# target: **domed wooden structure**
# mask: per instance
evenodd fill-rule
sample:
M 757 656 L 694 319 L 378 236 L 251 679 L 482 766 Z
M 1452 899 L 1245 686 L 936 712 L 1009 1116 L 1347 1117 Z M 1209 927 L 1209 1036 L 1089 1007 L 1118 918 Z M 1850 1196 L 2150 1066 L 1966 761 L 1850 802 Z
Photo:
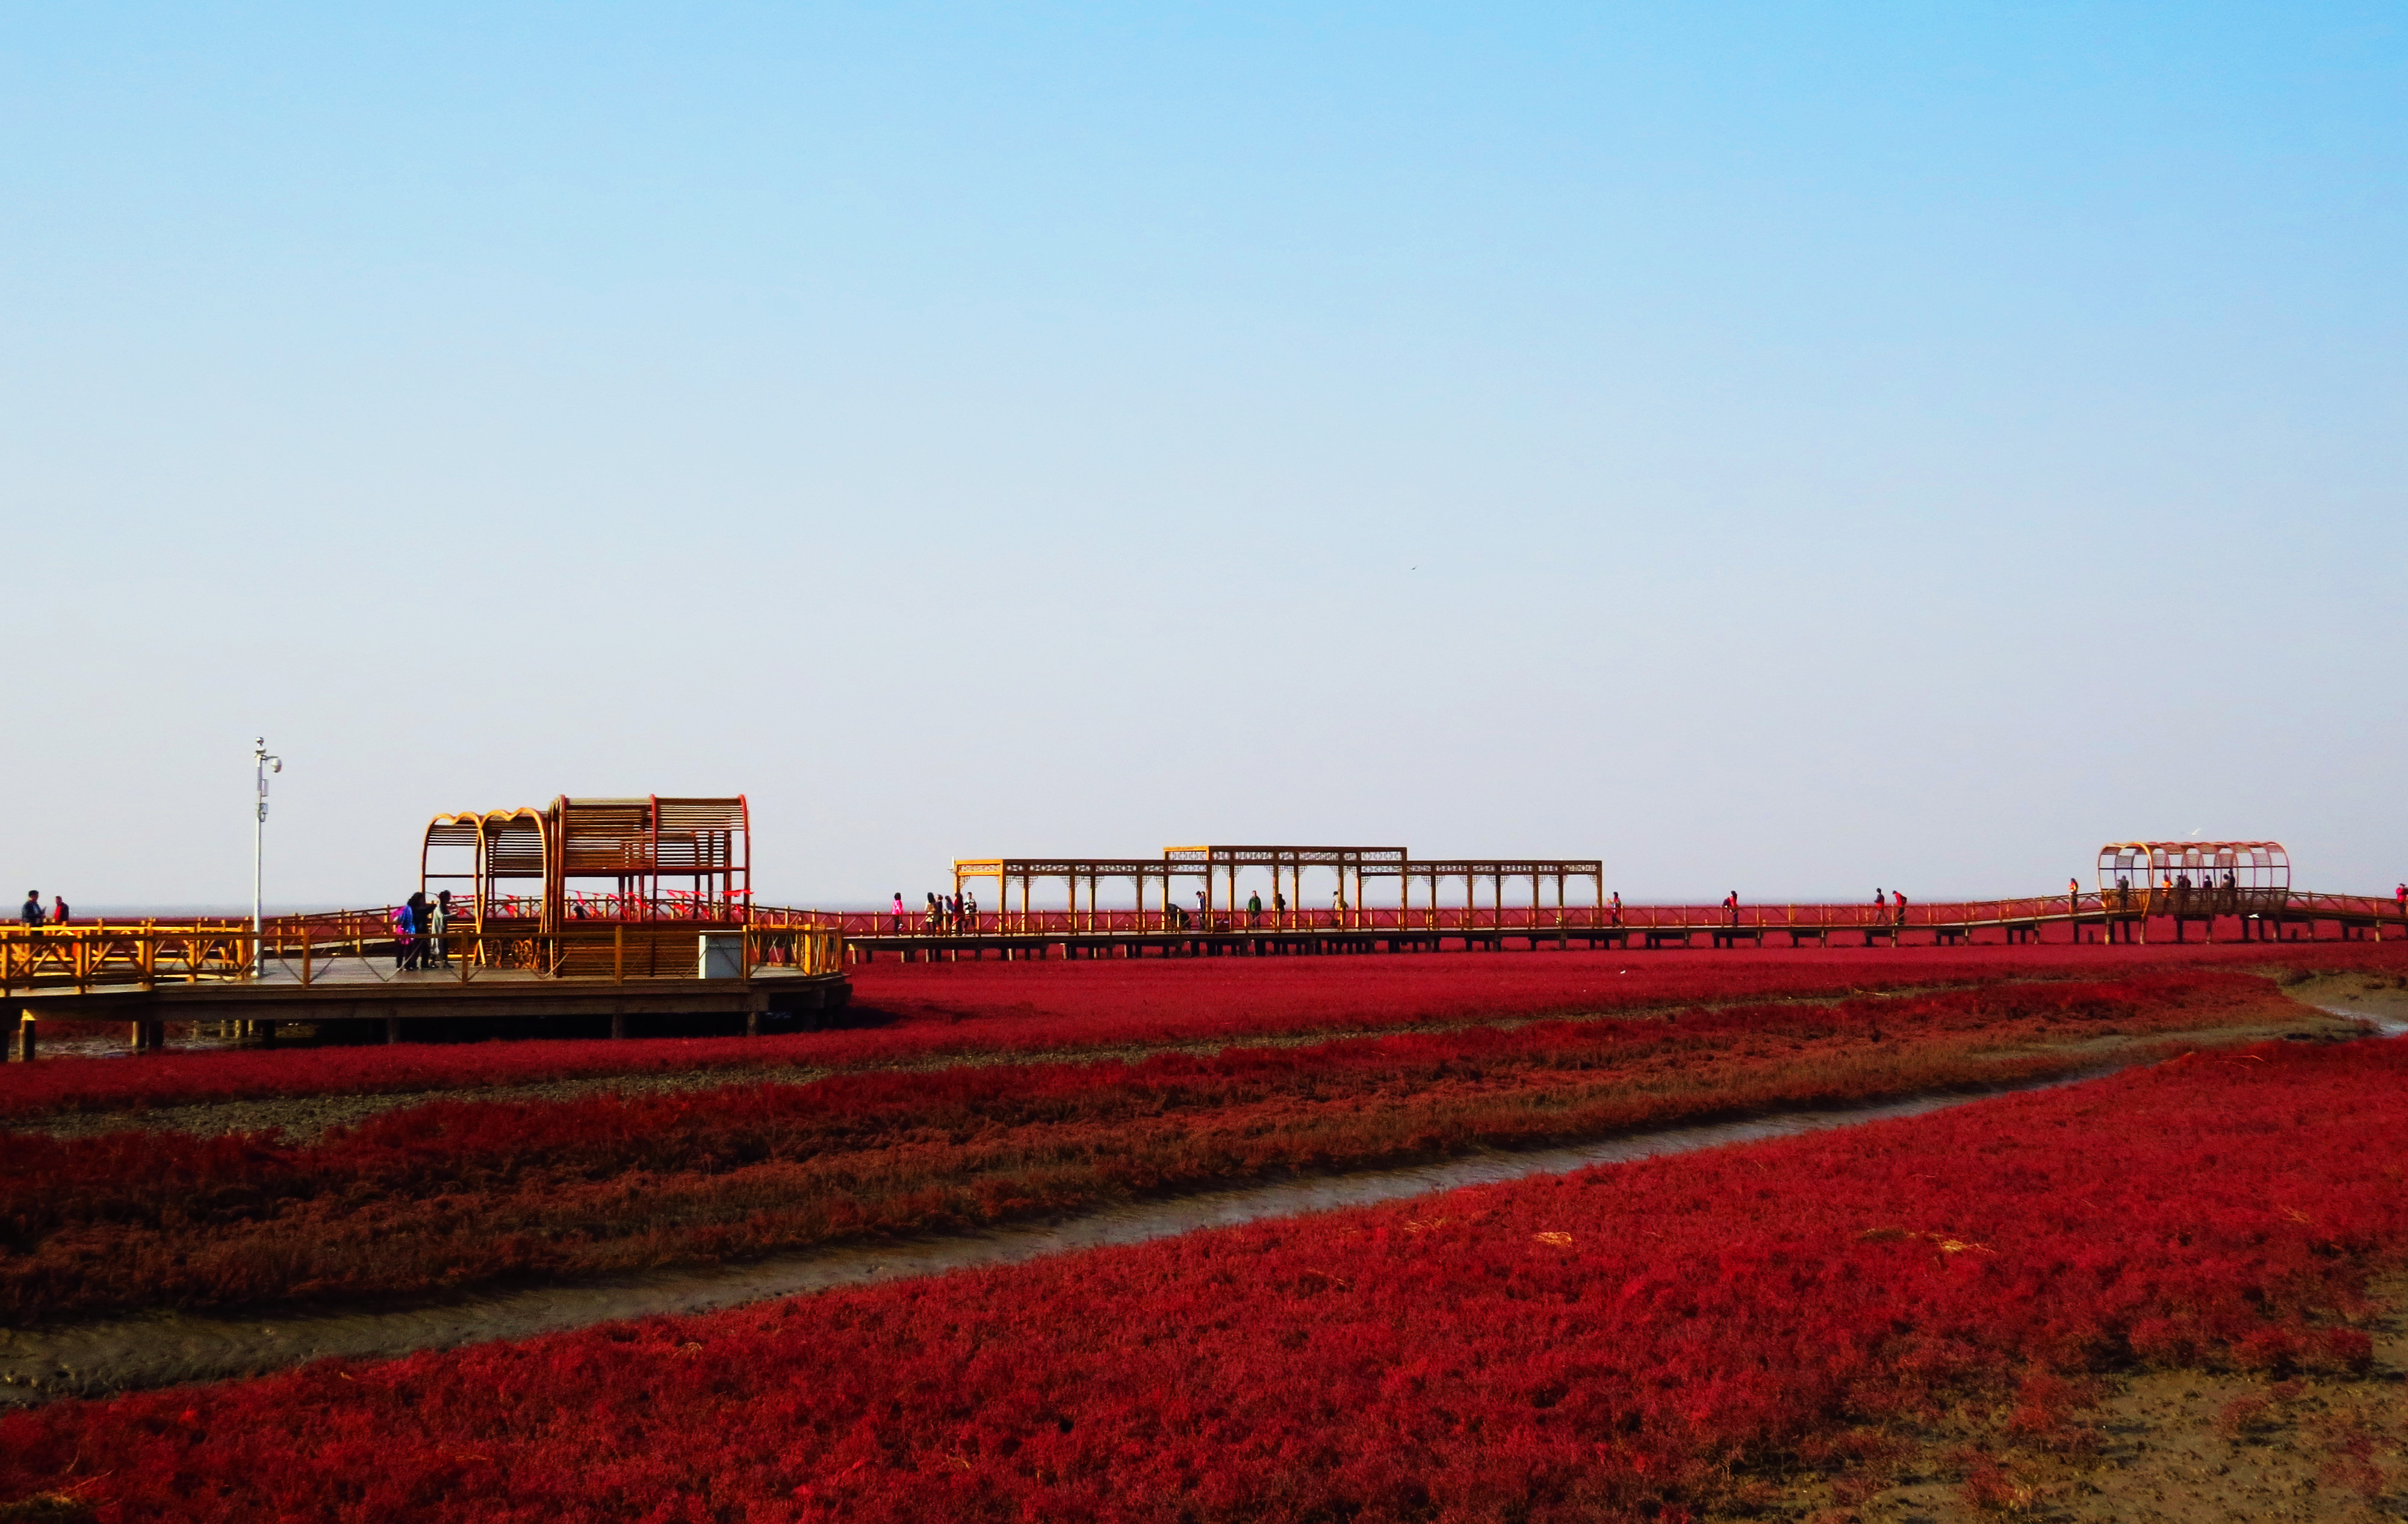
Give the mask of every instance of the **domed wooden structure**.
M 2102 905 L 2113 915 L 2172 916 L 2184 919 L 2278 914 L 2285 908 L 2290 894 L 2290 865 L 2286 851 L 2278 841 L 2178 841 L 2114 842 L 2100 848 L 2097 879 Z

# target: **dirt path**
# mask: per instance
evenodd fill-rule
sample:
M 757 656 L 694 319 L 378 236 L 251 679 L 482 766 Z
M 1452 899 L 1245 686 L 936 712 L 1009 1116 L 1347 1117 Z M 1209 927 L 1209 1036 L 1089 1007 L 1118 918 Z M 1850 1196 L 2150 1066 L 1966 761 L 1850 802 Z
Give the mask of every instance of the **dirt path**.
M 2338 1041 L 2364 1033 L 2362 1024 L 2325 1018 L 2279 1026 L 2093 1039 L 2067 1047 L 2097 1061 L 2072 1076 L 2030 1084 L 1656 1131 L 1572 1147 L 1513 1153 L 1489 1152 L 1412 1168 L 1372 1171 L 1206 1192 L 973 1234 L 837 1247 L 733 1264 L 684 1268 L 588 1283 L 536 1287 L 426 1304 L 243 1316 L 161 1313 L 41 1330 L 0 1332 L 0 1405 L 35 1405 L 50 1400 L 253 1374 L 328 1356 L 371 1358 L 564 1331 L 623 1317 L 698 1313 L 770 1298 L 1138 1242 L 1249 1221 L 1360 1205 L 1480 1184 L 1916 1115 L 2000 1093 L 2098 1078 L 2168 1043 L 2230 1043 L 2284 1035 Z
M 726 1265 L 690 1268 L 573 1286 L 549 1286 L 478 1296 L 440 1305 L 243 1317 L 165 1313 L 35 1332 L 0 1332 L 0 1404 L 32 1405 L 50 1399 L 255 1374 L 325 1356 L 376 1357 L 568 1330 L 611 1319 L 702 1312 L 775 1297 L 1028 1260 L 1042 1255 L 1137 1243 L 1206 1229 L 1371 1204 L 1473 1185 L 1912 1116 L 1983 1099 L 1982 1095 L 1947 1095 L 1655 1132 L 1590 1145 L 1522 1153 L 1485 1152 L 1435 1164 L 1299 1180 L 1140 1203 L 1080 1217 L 972 1234 L 842 1247 Z

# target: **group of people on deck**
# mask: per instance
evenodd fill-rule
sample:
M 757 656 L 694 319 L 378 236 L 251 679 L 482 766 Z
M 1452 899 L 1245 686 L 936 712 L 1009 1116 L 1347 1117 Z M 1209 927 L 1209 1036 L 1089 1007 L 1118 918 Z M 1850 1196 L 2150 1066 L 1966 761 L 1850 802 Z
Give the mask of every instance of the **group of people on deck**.
M 978 908 L 974 894 L 939 895 L 931 890 L 926 895 L 921 930 L 930 934 L 974 933 L 978 926 Z M 899 933 L 906 929 L 907 913 L 902 896 L 898 890 L 893 897 L 894 930 Z
M 422 889 L 394 910 L 393 919 L 396 971 L 410 971 L 452 966 L 445 937 L 450 919 L 452 891 L 443 890 L 431 902 Z
M 37 890 L 29 890 L 21 911 L 21 921 L 28 927 L 38 928 L 46 924 L 64 925 L 70 919 L 69 906 L 63 897 L 55 896 L 52 909 L 46 915 Z

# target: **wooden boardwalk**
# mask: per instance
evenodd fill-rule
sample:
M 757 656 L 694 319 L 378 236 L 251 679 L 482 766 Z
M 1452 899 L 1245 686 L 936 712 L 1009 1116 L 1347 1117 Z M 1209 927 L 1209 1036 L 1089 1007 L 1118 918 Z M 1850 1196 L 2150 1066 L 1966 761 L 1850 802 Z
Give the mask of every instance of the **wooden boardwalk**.
M 740 1026 L 751 1034 L 776 1026 L 815 1027 L 850 1001 L 841 941 L 830 931 L 694 923 L 593 926 L 544 938 L 524 930 L 452 933 L 441 966 L 399 970 L 389 914 L 357 911 L 337 916 L 281 919 L 255 941 L 247 924 L 82 926 L 0 933 L 0 975 L 19 1029 L 12 1051 L 22 1053 L 41 1018 L 127 1022 L 136 1049 L 159 1047 L 167 1023 L 195 1023 L 266 1043 L 294 1024 L 394 1042 L 509 1023 L 516 1032 L 624 1037 L 637 1027 L 651 1031 Z
M 980 958 L 1317 955 L 1329 953 L 1518 949 L 1945 946 L 2099 942 L 2284 941 L 2408 936 L 2408 919 L 2395 902 L 2369 897 L 2296 893 L 2240 914 L 2201 901 L 2150 915 L 2118 907 L 2109 893 L 1893 906 L 1812 904 L 1716 906 L 1524 906 L 1263 912 L 1076 911 L 983 913 L 975 918 L 847 914 L 841 918 L 849 957 L 938 961 Z

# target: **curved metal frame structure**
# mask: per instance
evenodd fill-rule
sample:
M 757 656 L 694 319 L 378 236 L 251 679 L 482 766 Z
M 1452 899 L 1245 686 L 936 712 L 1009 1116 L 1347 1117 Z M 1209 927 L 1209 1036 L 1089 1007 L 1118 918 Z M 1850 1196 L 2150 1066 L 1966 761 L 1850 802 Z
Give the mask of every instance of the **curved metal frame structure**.
M 2114 842 L 2100 848 L 2097 879 L 2101 905 L 2113 915 L 2194 918 L 2277 914 L 2287 904 L 2290 892 L 2290 862 L 2283 845 L 2271 841 L 2182 841 Z

